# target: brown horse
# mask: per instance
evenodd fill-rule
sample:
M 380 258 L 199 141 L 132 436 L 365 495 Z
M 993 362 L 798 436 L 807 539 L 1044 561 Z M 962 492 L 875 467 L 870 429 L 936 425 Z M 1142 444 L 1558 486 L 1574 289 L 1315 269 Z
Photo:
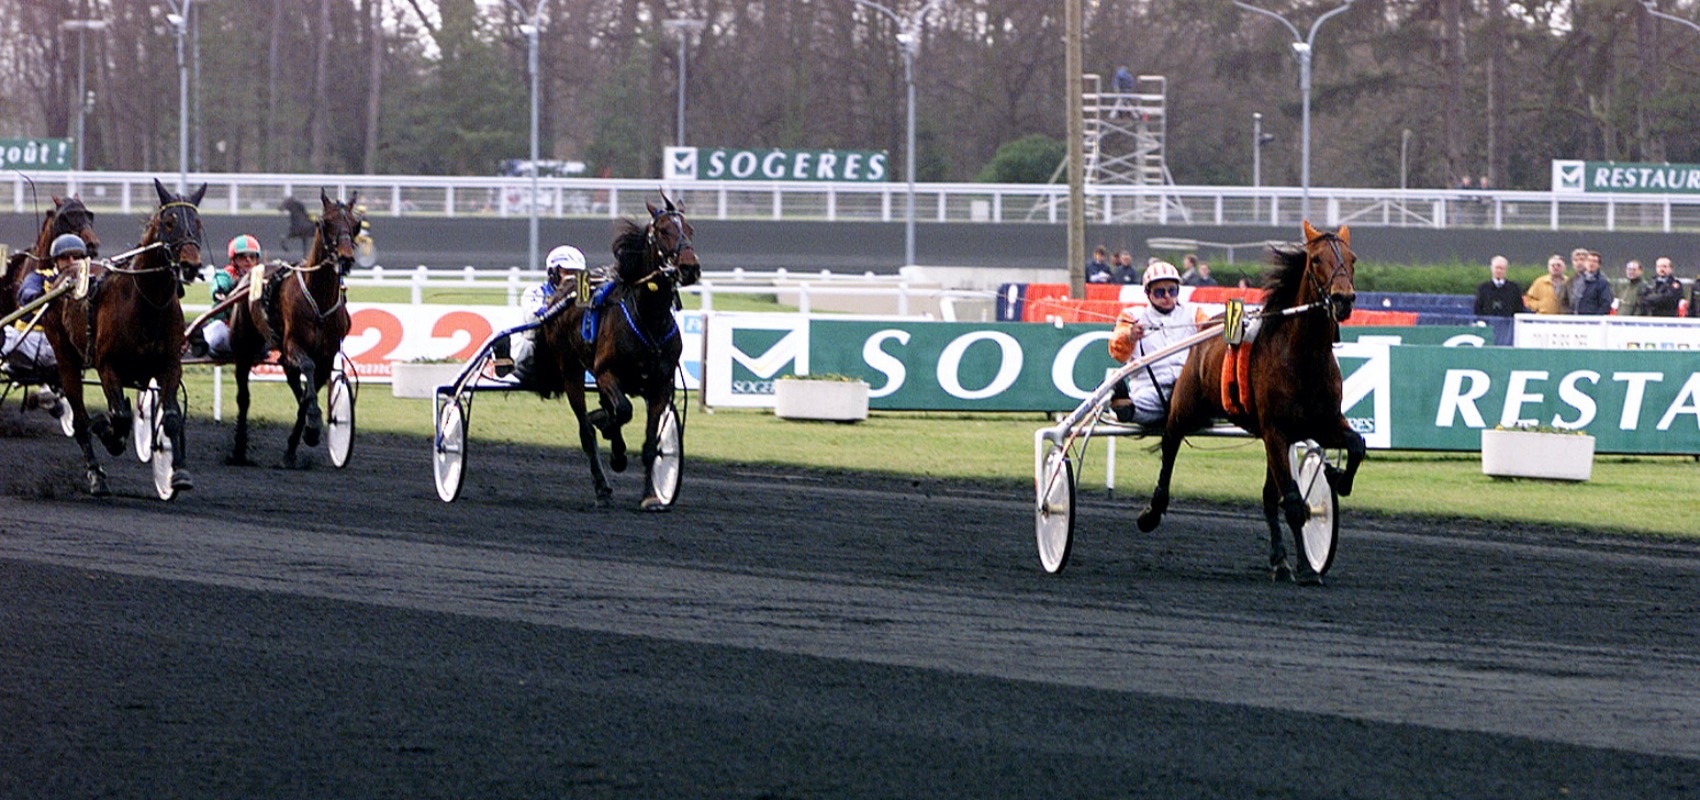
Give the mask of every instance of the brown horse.
M 25 276 L 47 262 L 51 243 L 58 236 L 68 233 L 77 234 L 85 242 L 87 255 L 92 258 L 98 256 L 100 241 L 93 228 L 94 213 L 88 210 L 77 196 L 64 199 L 54 196 L 52 200 L 54 207 L 46 211 L 37 240 L 31 249 L 11 255 L 0 278 L 0 317 L 17 309 L 17 292 Z
M 645 496 L 640 507 L 646 510 L 666 510 L 666 504 L 655 497 L 651 479 L 658 450 L 658 424 L 664 410 L 672 403 L 681 348 L 680 332 L 673 313 L 678 304 L 678 287 L 694 284 L 702 272 L 691 242 L 693 230 L 681 210 L 663 195 L 664 208 L 645 203 L 652 217 L 646 227 L 624 220 L 612 245 L 617 275 L 615 282 L 598 291 L 594 305 L 577 304 L 550 318 L 539 330 L 534 370 L 539 391 L 545 398 L 565 394 L 577 420 L 581 448 L 589 459 L 598 505 L 607 506 L 612 493 L 598 459 L 596 433 L 599 429 L 610 442 L 610 465 L 615 472 L 623 472 L 627 465 L 626 447 L 620 428 L 633 417 L 633 406 L 627 396 L 644 398 L 648 410 L 642 456 L 645 471 Z M 583 376 L 587 371 L 594 375 L 600 400 L 599 409 L 587 413 Z M 586 315 L 592 314 L 593 335 L 585 337 Z
M 284 267 L 263 278 L 257 267 L 248 280 L 270 280 L 275 285 L 265 295 L 276 299 L 270 304 L 263 298 L 235 305 L 231 318 L 231 344 L 235 359 L 238 411 L 234 446 L 227 463 L 247 466 L 249 391 L 250 370 L 274 348 L 298 403 L 297 418 L 288 438 L 284 464 L 293 467 L 301 465 L 296 451 L 303 440 L 309 448 L 318 445 L 324 421 L 317 395 L 328 381 L 352 321 L 345 302 L 343 281 L 354 265 L 355 241 L 363 222 L 354 209 L 357 193 L 344 202 L 333 200 L 321 189 L 323 212 L 315 226 L 305 262 Z
M 1305 557 L 1302 528 L 1309 515 L 1288 462 L 1288 445 L 1311 438 L 1325 447 L 1346 449 L 1348 463 L 1343 474 L 1328 468 L 1327 477 L 1341 496 L 1350 495 L 1355 474 L 1366 452 L 1363 437 L 1351 429 L 1342 412 L 1342 376 L 1332 351 L 1340 323 L 1350 316 L 1355 296 L 1355 256 L 1349 246 L 1349 230 L 1342 226 L 1337 234 L 1317 231 L 1306 221 L 1302 247 L 1274 249 L 1272 268 L 1264 280 L 1269 294 L 1261 314 L 1262 329 L 1250 343 L 1239 346 L 1250 360 L 1246 373 L 1249 392 L 1223 398 L 1223 360 L 1230 347 L 1224 338 L 1213 338 L 1192 349 L 1174 388 L 1163 438 L 1160 475 L 1148 506 L 1136 521 L 1141 531 L 1155 530 L 1169 504 L 1169 483 L 1181 440 L 1222 416 L 1264 442 L 1268 461 L 1263 505 L 1270 534 L 1270 566 L 1276 575 L 1289 574 L 1278 509 L 1284 512 L 1298 548 L 1298 580 L 1318 584 L 1321 579 Z
M 114 456 L 120 453 L 135 421 L 124 389 L 142 389 L 157 381 L 164 431 L 172 446 L 170 485 L 176 492 L 194 488 L 186 466 L 182 413 L 178 402 L 185 323 L 180 301 L 184 285 L 200 275 L 202 228 L 197 207 L 207 188 L 205 184 L 187 197 L 171 193 L 155 180 L 160 206 L 145 225 L 141 249 L 129 265 L 91 264 L 90 288 L 86 296 L 63 295 L 52 302 L 41 323 L 57 356 L 63 391 L 73 413 L 73 435 L 85 454 L 87 486 L 92 495 L 109 495 L 106 478 L 91 446 L 91 430 Z M 90 419 L 85 407 L 81 373 L 90 367 L 97 371 L 110 410 Z M 77 281 L 76 274 L 61 274 L 56 281 Z

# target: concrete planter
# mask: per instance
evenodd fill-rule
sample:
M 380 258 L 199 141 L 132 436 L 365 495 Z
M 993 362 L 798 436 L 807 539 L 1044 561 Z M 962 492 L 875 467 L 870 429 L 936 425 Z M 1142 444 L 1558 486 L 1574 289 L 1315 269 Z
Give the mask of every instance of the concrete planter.
M 1484 430 L 1482 434 L 1481 456 L 1483 474 L 1499 477 L 1514 477 L 1577 481 L 1588 481 L 1591 477 L 1595 440 L 1593 436 L 1585 435 L 1507 430 Z
M 392 393 L 396 398 L 428 399 L 432 397 L 439 386 L 450 384 L 457 378 L 465 365 L 460 363 L 426 363 L 391 362 Z
M 866 419 L 869 411 L 869 385 L 861 381 L 848 381 L 793 379 L 774 380 L 775 415 L 783 419 L 853 422 Z

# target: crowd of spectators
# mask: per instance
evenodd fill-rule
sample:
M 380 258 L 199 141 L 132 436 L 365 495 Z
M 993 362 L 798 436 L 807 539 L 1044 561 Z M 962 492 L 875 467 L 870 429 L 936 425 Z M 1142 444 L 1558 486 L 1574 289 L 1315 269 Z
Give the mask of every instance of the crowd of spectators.
M 1625 262 L 1623 280 L 1616 283 L 1602 274 L 1600 253 L 1582 247 L 1571 251 L 1569 264 L 1557 253 L 1547 259 L 1547 273 L 1538 277 L 1525 289 L 1505 276 L 1509 263 L 1504 256 L 1494 256 L 1490 262 L 1490 279 L 1477 286 L 1473 312 L 1479 316 L 1511 316 L 1517 313 L 1677 317 L 1682 314 L 1685 290 L 1681 281 L 1673 273 L 1673 260 L 1662 256 L 1655 260 L 1655 274 L 1650 278 L 1645 275 L 1642 263 L 1634 258 Z M 1700 305 L 1689 289 L 1688 316 L 1700 316 Z

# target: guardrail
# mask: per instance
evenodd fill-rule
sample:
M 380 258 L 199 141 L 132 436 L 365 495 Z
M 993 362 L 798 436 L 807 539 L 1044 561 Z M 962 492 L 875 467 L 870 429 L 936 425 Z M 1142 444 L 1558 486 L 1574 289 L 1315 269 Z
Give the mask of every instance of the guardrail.
M 705 271 L 698 283 L 681 289 L 682 293 L 700 296 L 703 311 L 713 311 L 716 295 L 774 295 L 806 316 L 816 310 L 816 301 L 823 298 L 891 298 L 895 315 L 958 321 L 964 300 L 984 304 L 980 320 L 990 319 L 997 293 L 991 291 L 947 289 L 929 282 L 888 275 L 821 272 L 796 272 L 780 269 L 768 273 L 735 269 L 723 271 Z M 503 292 L 504 305 L 518 305 L 525 291 L 544 280 L 545 272 L 514 267 L 504 270 L 476 269 L 470 266 L 458 269 L 392 269 L 376 266 L 350 273 L 344 284 L 357 288 L 406 288 L 412 305 L 424 304 L 427 290 L 460 289 Z M 184 309 L 194 315 L 210 308 L 210 303 L 185 303 Z
M 1591 194 L 1512 191 L 1312 188 L 1310 214 L 1301 209 L 1303 192 L 1296 187 L 1161 186 L 1088 185 L 1088 220 L 1104 224 L 1296 226 L 1303 216 L 1328 225 L 1486 229 L 1700 231 L 1700 195 Z M 639 216 L 662 187 L 700 218 L 792 221 L 895 222 L 905 219 L 906 185 L 899 183 L 685 181 L 539 178 L 536 205 L 540 216 L 555 218 Z M 314 209 L 311 195 L 321 188 L 342 197 L 356 190 L 372 215 L 489 218 L 529 217 L 533 203 L 530 178 L 196 173 L 190 181 L 210 185 L 202 209 L 209 214 L 276 213 L 283 197 L 302 195 Z M 1052 224 L 1066 222 L 1067 186 L 1051 184 L 916 183 L 917 219 L 923 222 L 1022 223 Z M 9 175 L 11 210 L 27 214 L 46 205 L 49 195 L 78 195 L 93 209 L 135 214 L 154 205 L 153 179 L 174 183 L 173 176 L 126 172 L 15 172 Z

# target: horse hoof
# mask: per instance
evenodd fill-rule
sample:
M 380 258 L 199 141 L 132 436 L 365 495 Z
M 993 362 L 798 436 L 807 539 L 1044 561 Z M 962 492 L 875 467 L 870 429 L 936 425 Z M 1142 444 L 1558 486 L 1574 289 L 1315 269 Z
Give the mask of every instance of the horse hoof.
M 247 467 L 254 466 L 254 462 L 245 456 L 231 455 L 226 458 L 224 462 L 226 466 L 243 467 Z
M 1298 585 L 1305 586 L 1319 586 L 1323 585 L 1323 579 L 1321 574 L 1310 568 L 1307 563 L 1295 574 L 1295 581 Z
M 640 504 L 640 510 L 647 512 L 654 512 L 659 513 L 668 511 L 670 507 L 658 498 L 652 496 L 643 498 Z
M 184 469 L 178 469 L 172 471 L 170 482 L 172 489 L 179 492 L 186 491 L 194 490 L 194 481 L 188 470 Z
M 1344 474 L 1331 464 L 1324 464 L 1324 476 L 1327 481 L 1340 497 L 1350 497 L 1353 487 L 1353 481 L 1345 480 Z
M 303 431 L 302 439 L 304 444 L 310 447 L 315 447 L 319 445 L 321 434 L 321 426 L 309 424 Z
M 1285 559 L 1272 562 L 1269 566 L 1271 580 L 1275 582 L 1290 581 L 1295 577 L 1292 569 Z
M 1148 508 L 1137 518 L 1136 523 L 1139 530 L 1144 533 L 1149 533 L 1155 530 L 1159 526 L 1162 515 Z
M 115 456 L 119 456 L 123 454 L 125 441 L 121 438 L 116 436 L 103 436 L 100 437 L 103 445 L 110 455 Z
M 612 470 L 617 473 L 622 473 L 628 468 L 628 458 L 624 451 L 610 454 L 610 466 Z
M 98 497 L 105 497 L 111 495 L 106 476 L 103 471 L 95 470 L 90 470 L 87 475 L 87 481 L 89 493 L 93 496 Z

